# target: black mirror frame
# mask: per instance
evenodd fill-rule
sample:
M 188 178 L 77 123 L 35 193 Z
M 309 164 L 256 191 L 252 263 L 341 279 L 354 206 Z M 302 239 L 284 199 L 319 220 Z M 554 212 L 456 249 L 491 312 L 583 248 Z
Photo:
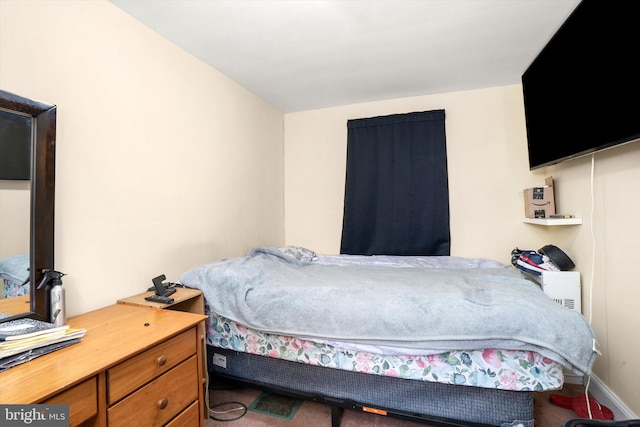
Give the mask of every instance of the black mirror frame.
M 34 132 L 32 150 L 30 229 L 30 312 L 7 318 L 2 320 L 29 317 L 46 321 L 50 319 L 49 299 L 44 288 L 38 289 L 38 285 L 44 277 L 43 269 L 54 269 L 54 224 L 55 202 L 55 167 L 56 125 L 57 107 L 0 90 L 0 108 L 32 116 L 34 123 Z

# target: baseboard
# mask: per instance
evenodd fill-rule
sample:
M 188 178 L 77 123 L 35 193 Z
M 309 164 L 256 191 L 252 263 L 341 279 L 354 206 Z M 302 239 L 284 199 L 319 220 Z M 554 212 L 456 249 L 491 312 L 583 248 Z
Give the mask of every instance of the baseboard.
M 621 420 L 638 419 L 638 416 L 633 413 L 598 377 L 592 374 L 589 384 L 589 393 L 592 394 L 595 399 L 603 405 L 611 409 L 614 414 L 615 420 Z M 587 380 L 583 383 L 586 384 Z

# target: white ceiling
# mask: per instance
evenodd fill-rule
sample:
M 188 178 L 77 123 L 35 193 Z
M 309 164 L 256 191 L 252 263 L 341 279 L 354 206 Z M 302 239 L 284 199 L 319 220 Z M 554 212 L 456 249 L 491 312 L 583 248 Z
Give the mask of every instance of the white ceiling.
M 371 101 L 514 84 L 519 83 L 522 73 L 580 1 L 578 0 L 218 0 L 111 0 L 115 5 L 187 51 L 201 59 L 284 112 L 291 112 Z

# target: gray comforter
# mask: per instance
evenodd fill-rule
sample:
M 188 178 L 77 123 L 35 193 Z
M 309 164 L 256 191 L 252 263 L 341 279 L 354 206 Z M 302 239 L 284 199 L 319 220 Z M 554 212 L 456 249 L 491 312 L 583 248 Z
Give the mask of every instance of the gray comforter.
M 595 340 L 591 327 L 581 314 L 563 307 L 546 296 L 538 286 L 522 277 L 518 270 L 507 268 L 403 268 L 373 265 L 324 265 L 313 260 L 292 256 L 275 248 L 255 248 L 247 256 L 218 261 L 193 268 L 182 275 L 181 281 L 184 285 L 202 290 L 208 306 L 217 313 L 251 328 L 275 334 L 380 345 L 400 346 L 418 349 L 465 350 L 492 348 L 535 351 L 579 373 L 589 373 L 595 360 Z

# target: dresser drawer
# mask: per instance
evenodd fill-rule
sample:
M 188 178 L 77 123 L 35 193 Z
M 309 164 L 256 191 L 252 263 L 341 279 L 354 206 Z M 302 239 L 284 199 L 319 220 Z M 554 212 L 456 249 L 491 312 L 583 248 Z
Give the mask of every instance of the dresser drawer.
M 108 426 L 159 426 L 167 423 L 193 403 L 197 404 L 200 384 L 197 372 L 199 360 L 195 355 L 188 359 L 118 403 L 108 409 Z
M 196 353 L 197 349 L 196 330 L 192 328 L 171 339 L 148 350 L 112 368 L 107 371 L 108 383 L 108 401 L 110 405 L 118 401 L 156 377 L 169 370 L 190 356 Z
M 69 404 L 70 426 L 76 426 L 96 415 L 98 411 L 97 406 L 98 399 L 97 394 L 97 380 L 95 376 L 77 385 L 60 393 L 42 403 L 45 404 Z
M 166 425 L 166 427 L 189 427 L 198 426 L 200 421 L 199 418 L 200 414 L 198 402 L 194 402 L 186 409 L 179 415 Z

